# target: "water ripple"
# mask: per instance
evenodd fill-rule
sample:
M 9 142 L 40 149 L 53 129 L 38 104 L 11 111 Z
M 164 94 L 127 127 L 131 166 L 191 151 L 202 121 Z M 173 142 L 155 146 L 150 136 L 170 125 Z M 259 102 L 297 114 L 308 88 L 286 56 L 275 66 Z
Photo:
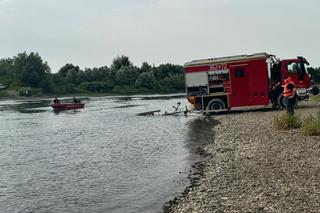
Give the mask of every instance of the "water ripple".
M 4 212 L 160 212 L 163 204 L 172 198 L 172 194 L 178 191 L 182 191 L 186 185 L 186 179 L 191 162 L 190 153 L 191 145 L 203 132 L 192 134 L 192 129 L 200 127 L 204 129 L 205 125 L 191 117 L 172 117 L 168 116 L 140 117 L 135 116 L 136 112 L 152 110 L 158 108 L 169 111 L 176 102 L 185 102 L 184 98 L 158 96 L 154 97 L 133 96 L 129 97 L 101 97 L 86 99 L 86 108 L 82 110 L 54 113 L 48 106 L 50 100 L 22 101 L 8 101 L 0 104 L 0 209 Z

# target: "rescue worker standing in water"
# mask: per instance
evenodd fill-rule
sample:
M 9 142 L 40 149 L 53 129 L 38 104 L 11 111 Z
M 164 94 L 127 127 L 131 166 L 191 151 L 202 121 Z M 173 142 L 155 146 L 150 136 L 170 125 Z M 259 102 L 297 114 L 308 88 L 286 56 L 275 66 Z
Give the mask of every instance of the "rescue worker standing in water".
M 283 92 L 283 96 L 287 104 L 286 103 L 286 108 L 288 115 L 293 115 L 294 113 L 294 108 L 296 104 L 297 99 L 296 96 L 296 89 L 295 85 L 291 79 L 291 77 L 287 77 L 285 80 L 285 83 Z

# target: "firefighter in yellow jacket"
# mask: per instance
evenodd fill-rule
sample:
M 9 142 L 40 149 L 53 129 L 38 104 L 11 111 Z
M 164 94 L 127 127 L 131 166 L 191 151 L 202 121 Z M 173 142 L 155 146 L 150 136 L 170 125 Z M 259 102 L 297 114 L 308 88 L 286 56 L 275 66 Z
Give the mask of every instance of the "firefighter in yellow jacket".
M 294 83 L 291 79 L 291 77 L 287 77 L 284 83 L 285 83 L 284 87 L 283 96 L 287 104 L 286 105 L 287 112 L 289 115 L 293 115 L 294 113 L 294 108 L 296 104 L 297 99 L 296 96 L 296 88 Z

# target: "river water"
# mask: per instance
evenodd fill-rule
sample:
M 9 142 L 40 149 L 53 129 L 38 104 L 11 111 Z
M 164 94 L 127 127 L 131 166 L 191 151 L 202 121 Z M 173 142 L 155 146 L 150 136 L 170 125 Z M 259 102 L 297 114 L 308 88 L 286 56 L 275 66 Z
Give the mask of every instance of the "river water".
M 198 158 L 194 153 L 196 147 L 211 140 L 212 123 L 199 116 L 153 116 L 143 117 L 134 115 L 139 112 L 159 109 L 170 112 L 174 110 L 172 106 L 181 101 L 183 107 L 186 103 L 185 97 L 178 95 L 163 96 L 151 95 L 153 96 L 105 97 L 96 97 L 84 98 L 86 105 L 85 109 L 55 113 L 51 108 L 49 99 L 26 100 L 0 100 L 0 212 L 161 212 L 163 205 L 188 185 L 187 177 L 191 166 Z

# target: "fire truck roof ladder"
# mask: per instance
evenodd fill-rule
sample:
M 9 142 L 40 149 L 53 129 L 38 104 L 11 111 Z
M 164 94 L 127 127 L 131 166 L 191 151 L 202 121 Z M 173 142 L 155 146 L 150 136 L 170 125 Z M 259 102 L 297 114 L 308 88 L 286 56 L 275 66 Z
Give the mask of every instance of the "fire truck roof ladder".
M 194 60 L 190 62 L 185 63 L 185 66 L 191 66 L 204 64 L 215 63 L 224 63 L 234 61 L 239 61 L 250 60 L 254 59 L 267 58 L 269 54 L 265 53 L 254 53 L 256 54 L 246 55 L 248 54 L 240 55 L 231 56 L 223 57 L 212 58 L 206 59 Z

